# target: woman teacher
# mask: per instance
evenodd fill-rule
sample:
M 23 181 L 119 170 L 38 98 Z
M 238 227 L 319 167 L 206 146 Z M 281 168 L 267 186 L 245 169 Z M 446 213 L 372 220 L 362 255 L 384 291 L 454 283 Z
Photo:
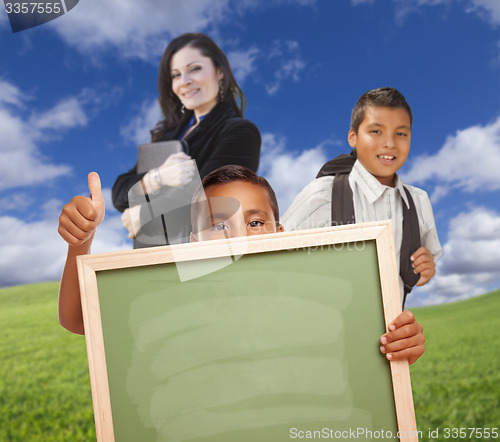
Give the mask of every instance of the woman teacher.
M 246 99 L 235 79 L 226 55 L 210 38 L 203 34 L 188 33 L 180 36 L 171 41 L 165 50 L 160 63 L 158 88 L 160 105 L 163 112 L 163 118 L 151 132 L 153 142 L 176 140 L 182 140 L 182 151 L 171 155 L 159 166 L 145 173 L 138 173 L 137 165 L 128 172 L 119 176 L 112 189 L 112 198 L 114 207 L 125 214 L 121 218 L 133 238 L 135 229 L 132 228 L 131 215 L 129 208 L 129 190 L 141 180 L 144 187 L 153 193 L 161 189 L 178 192 L 192 180 L 196 167 L 201 179 L 213 170 L 228 164 L 238 164 L 256 172 L 259 162 L 261 139 L 258 128 L 243 116 L 246 105 Z M 136 247 L 162 244 L 140 244 L 135 243 Z M 146 225 L 141 227 L 147 231 Z

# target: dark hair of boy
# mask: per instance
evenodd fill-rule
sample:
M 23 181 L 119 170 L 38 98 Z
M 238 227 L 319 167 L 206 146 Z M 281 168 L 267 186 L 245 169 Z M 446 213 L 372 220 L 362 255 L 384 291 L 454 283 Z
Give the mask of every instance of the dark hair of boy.
M 279 209 L 277 199 L 274 191 L 268 181 L 251 170 L 245 167 L 237 165 L 226 165 L 213 171 L 204 177 L 201 183 L 195 191 L 192 200 L 191 220 L 194 232 L 196 230 L 199 202 L 202 192 L 212 186 L 222 185 L 231 183 L 235 181 L 241 181 L 261 186 L 267 191 L 271 208 L 277 225 L 279 224 Z
M 412 124 L 412 112 L 410 107 L 403 95 L 399 91 L 394 88 L 388 87 L 373 89 L 363 94 L 359 99 L 352 112 L 351 121 L 351 129 L 357 133 L 360 125 L 364 118 L 366 107 L 371 106 L 393 108 L 401 108 L 407 111 L 410 119 L 410 127 Z

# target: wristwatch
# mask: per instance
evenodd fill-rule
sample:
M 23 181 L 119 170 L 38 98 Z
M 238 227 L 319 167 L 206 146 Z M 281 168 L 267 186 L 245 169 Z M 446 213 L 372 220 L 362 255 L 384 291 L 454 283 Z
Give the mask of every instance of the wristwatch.
M 152 177 L 153 181 L 157 186 L 161 187 L 161 177 L 159 172 L 158 169 L 154 169 L 152 173 Z

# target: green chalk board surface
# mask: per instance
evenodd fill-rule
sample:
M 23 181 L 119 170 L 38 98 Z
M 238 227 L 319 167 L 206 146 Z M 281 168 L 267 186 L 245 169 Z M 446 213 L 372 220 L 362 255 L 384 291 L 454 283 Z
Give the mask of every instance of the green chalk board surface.
M 115 439 L 119 441 L 290 441 L 291 429 L 316 432 L 326 428 L 336 431 L 364 428 L 374 431 L 385 430 L 396 434 L 397 425 L 389 364 L 378 350 L 378 338 L 385 330 L 375 240 L 336 248 L 282 251 L 246 255 L 223 269 L 193 280 L 180 282 L 174 263 L 136 268 L 101 271 L 97 277 Z

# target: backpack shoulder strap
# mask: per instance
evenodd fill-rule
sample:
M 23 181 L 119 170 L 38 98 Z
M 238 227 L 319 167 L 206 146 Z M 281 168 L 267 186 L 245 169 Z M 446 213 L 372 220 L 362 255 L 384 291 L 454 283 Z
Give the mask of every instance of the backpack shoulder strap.
M 356 149 L 352 149 L 350 154 L 341 154 L 324 164 L 315 178 L 319 178 L 325 176 L 334 176 L 337 174 L 344 173 L 349 174 L 357 158 L 357 154 Z
M 332 187 L 332 199 L 331 224 L 332 226 L 349 224 L 355 223 L 355 219 L 353 199 L 353 193 L 349 181 L 349 173 L 340 173 L 335 176 Z
M 402 240 L 400 254 L 400 275 L 403 281 L 404 285 L 403 311 L 407 295 L 411 292 L 413 287 L 418 281 L 420 276 L 414 273 L 413 267 L 410 258 L 413 253 L 421 246 L 419 224 L 416 208 L 412 197 L 408 189 L 403 185 L 409 204 L 409 209 L 404 202 L 402 202 L 403 212 L 403 227 Z
M 351 224 L 355 222 L 354 215 L 353 196 L 348 177 L 352 169 L 357 158 L 357 154 L 356 149 L 352 149 L 350 154 L 342 154 L 323 165 L 316 178 L 327 176 L 334 176 L 332 191 L 332 202 L 335 201 L 335 204 L 332 203 L 331 221 L 331 226 L 347 224 Z

